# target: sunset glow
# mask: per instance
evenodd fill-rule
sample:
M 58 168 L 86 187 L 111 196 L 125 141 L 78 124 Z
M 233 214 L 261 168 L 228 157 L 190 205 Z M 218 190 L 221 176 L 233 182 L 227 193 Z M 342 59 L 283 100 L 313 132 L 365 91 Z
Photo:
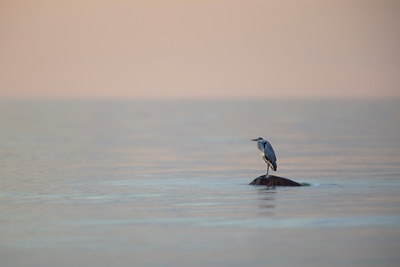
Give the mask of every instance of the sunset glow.
M 240 0 L 190 1 L 122 1 L 31 1 L 7 0 L 0 2 L 0 97 L 156 97 L 161 98 L 192 97 L 235 97 L 387 97 L 400 97 L 400 34 L 398 28 L 400 24 L 400 1 L 388 1 L 291 0 L 283 1 Z

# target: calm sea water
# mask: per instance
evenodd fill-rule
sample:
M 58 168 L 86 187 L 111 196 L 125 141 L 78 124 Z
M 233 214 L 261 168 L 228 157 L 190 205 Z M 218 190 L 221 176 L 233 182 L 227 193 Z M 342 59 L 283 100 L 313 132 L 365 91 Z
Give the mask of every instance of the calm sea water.
M 400 100 L 361 101 L 292 101 L 288 100 L 242 101 L 182 101 L 80 100 L 0 100 L 0 266 L 263 266 L 400 266 Z M 298 188 L 271 188 L 248 186 L 249 182 L 265 172 L 265 165 L 250 138 L 264 137 L 272 143 L 278 158 L 278 175 L 312 185 Z

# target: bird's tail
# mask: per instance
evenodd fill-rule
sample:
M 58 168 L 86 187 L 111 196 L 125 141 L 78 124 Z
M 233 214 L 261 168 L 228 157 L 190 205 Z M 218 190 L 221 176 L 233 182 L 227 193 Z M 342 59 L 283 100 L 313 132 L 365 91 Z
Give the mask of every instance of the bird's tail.
M 271 168 L 273 171 L 277 171 L 277 166 L 276 162 L 273 162 Z

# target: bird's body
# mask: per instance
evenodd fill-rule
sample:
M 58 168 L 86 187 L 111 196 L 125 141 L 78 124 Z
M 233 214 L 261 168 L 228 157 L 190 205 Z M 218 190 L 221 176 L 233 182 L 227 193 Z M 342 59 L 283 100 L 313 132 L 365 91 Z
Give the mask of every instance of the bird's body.
M 260 137 L 256 139 L 252 139 L 251 141 L 257 141 L 257 147 L 261 156 L 267 165 L 267 172 L 266 176 L 268 176 L 269 166 L 272 170 L 276 171 L 277 169 L 276 156 L 271 144 L 266 140 Z

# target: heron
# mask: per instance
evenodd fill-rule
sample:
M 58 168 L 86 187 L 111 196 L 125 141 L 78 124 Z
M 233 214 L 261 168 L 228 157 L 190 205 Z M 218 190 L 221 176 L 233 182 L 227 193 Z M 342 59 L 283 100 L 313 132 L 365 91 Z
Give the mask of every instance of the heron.
M 257 147 L 261 156 L 267 165 L 267 170 L 266 177 L 268 177 L 269 166 L 274 171 L 278 170 L 277 169 L 276 156 L 272 146 L 267 140 L 265 140 L 261 137 L 257 138 L 250 141 L 257 141 Z

